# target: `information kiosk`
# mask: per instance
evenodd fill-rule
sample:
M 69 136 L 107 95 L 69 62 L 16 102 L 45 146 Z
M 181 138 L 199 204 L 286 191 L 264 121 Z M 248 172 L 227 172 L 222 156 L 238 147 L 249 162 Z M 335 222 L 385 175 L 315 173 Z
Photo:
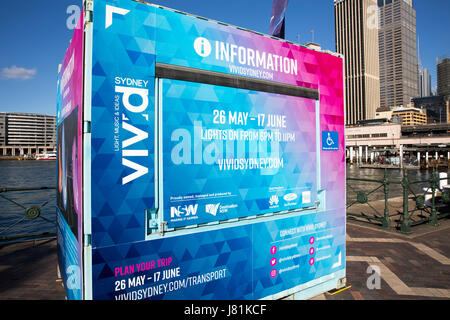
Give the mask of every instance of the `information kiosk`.
M 343 58 L 337 54 L 315 50 L 291 42 L 145 2 L 128 0 L 84 1 L 83 12 L 59 72 L 57 112 L 58 134 L 58 244 L 59 270 L 69 299 L 278 299 L 293 295 L 297 299 L 305 299 L 345 285 L 345 256 L 346 250 L 344 104 Z

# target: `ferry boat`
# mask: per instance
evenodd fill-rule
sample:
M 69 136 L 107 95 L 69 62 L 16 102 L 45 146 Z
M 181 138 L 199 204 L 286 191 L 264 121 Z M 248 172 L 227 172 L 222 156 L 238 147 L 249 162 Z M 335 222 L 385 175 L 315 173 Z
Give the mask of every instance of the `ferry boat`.
M 36 156 L 36 160 L 56 160 L 57 158 L 56 152 L 45 152 L 41 154 L 39 154 Z

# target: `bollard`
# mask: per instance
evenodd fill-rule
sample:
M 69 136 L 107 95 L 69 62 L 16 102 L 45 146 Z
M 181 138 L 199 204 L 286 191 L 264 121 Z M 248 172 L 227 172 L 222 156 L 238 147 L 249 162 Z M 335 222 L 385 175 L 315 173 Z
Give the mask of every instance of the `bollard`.
M 439 189 L 441 190 L 445 189 L 443 188 L 448 185 L 447 174 L 446 172 L 440 172 L 439 175 Z
M 433 170 L 430 182 L 432 190 L 431 212 L 431 214 L 429 224 L 436 227 L 439 226 L 439 225 L 436 212 L 436 206 L 435 201 L 436 195 L 436 191 L 439 185 L 439 179 L 435 171 L 436 170 Z
M 384 172 L 384 177 L 382 181 L 382 182 L 384 186 L 385 206 L 384 211 L 384 215 L 382 221 L 382 228 L 385 229 L 389 229 L 390 227 L 390 220 L 388 206 L 389 181 L 387 175 L 387 169 L 385 169 Z
M 401 184 L 403 191 L 403 218 L 400 231 L 407 234 L 411 233 L 411 224 L 409 220 L 408 205 L 408 199 L 409 179 L 408 179 L 406 170 L 403 170 L 403 178 L 401 182 Z

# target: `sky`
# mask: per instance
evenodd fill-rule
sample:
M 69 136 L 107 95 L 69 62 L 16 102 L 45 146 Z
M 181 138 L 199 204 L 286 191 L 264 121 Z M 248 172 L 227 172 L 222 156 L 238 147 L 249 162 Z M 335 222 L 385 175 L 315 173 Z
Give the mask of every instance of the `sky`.
M 0 112 L 26 112 L 51 115 L 56 115 L 56 86 L 57 68 L 62 61 L 73 33 L 72 27 L 77 7 L 81 9 L 81 0 L 1 0 L 0 8 Z M 157 4 L 263 33 L 268 33 L 273 0 L 153 0 Z M 289 0 L 286 16 L 286 39 L 304 44 L 313 40 L 327 50 L 335 51 L 334 18 L 334 9 L 333 0 Z M 450 20 L 448 16 L 450 9 L 450 0 L 413 0 L 417 18 L 417 35 L 420 41 L 420 55 L 423 67 L 430 69 L 432 80 L 432 88 L 436 87 L 436 58 L 450 53 Z

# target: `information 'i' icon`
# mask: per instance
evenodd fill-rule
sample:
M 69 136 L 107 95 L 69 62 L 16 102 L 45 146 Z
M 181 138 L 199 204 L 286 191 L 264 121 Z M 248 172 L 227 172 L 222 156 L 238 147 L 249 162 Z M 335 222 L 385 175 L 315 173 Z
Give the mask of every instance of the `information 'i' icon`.
M 205 41 L 203 38 L 201 41 L 201 52 L 203 56 L 205 53 Z

